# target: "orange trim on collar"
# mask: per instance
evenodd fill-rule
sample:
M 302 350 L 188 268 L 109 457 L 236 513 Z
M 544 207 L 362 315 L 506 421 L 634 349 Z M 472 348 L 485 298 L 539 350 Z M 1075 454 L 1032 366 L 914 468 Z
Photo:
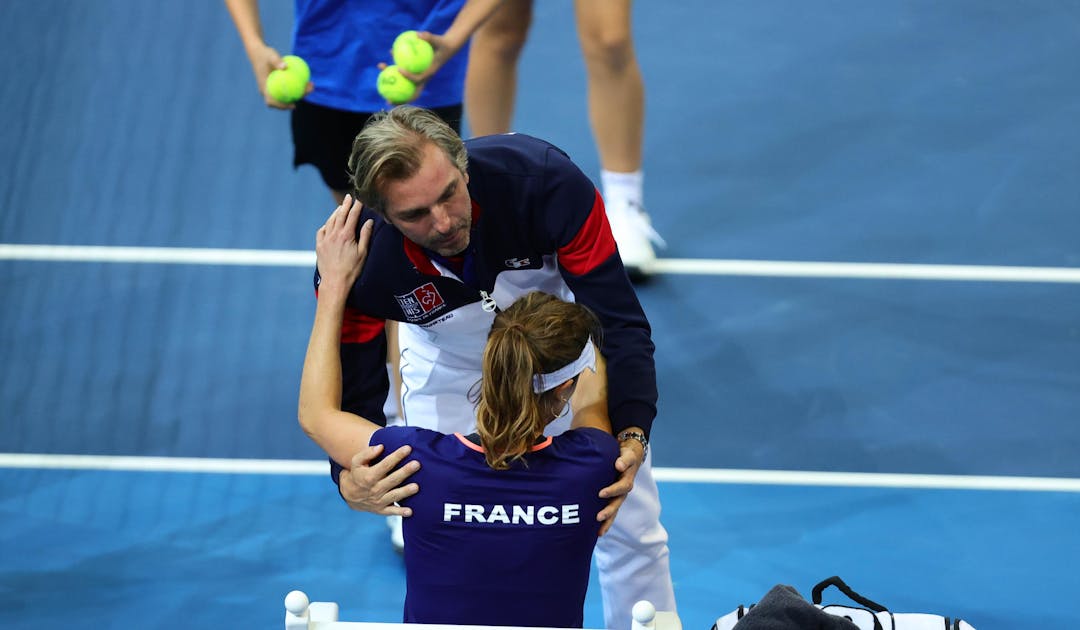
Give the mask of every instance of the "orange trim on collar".
M 470 441 L 462 434 L 456 431 L 453 435 L 464 445 L 470 449 L 481 453 L 485 452 L 482 446 L 474 444 Z
M 535 452 L 543 449 L 551 445 L 553 441 L 553 437 L 547 436 L 543 441 L 533 446 L 530 450 L 530 452 Z
M 456 432 L 452 434 L 464 445 L 470 449 L 484 454 L 485 450 L 482 446 L 475 444 L 469 440 L 463 434 Z M 553 440 L 553 436 L 546 436 L 544 440 L 530 448 L 530 452 L 535 452 L 546 448 L 552 444 Z

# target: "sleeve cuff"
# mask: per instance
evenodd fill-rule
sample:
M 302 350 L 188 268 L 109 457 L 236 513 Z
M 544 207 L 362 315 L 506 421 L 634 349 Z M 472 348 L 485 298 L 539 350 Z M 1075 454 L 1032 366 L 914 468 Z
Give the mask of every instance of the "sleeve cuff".
M 651 439 L 651 427 L 656 414 L 655 407 L 641 401 L 626 401 L 616 409 L 612 410 L 610 419 L 612 427 L 612 433 L 616 435 L 630 427 L 640 427 L 647 438 Z

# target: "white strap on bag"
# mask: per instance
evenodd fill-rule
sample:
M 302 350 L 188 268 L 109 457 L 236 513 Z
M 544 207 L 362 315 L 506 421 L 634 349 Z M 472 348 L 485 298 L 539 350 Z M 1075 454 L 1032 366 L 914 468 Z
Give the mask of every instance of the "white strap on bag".
M 819 606 L 825 612 L 832 615 L 846 618 L 851 621 L 862 630 L 975 630 L 968 623 L 962 620 L 953 620 L 939 615 L 918 613 L 893 613 L 886 611 L 876 613 L 866 609 L 834 605 Z
M 812 591 L 812 603 L 828 614 L 847 618 L 862 630 L 975 630 L 966 622 L 959 619 L 954 620 L 940 615 L 919 613 L 892 613 L 883 606 L 861 595 L 853 590 L 836 575 L 817 584 Z M 863 608 L 835 605 L 822 605 L 822 593 L 828 586 L 834 586 L 853 601 L 863 606 Z

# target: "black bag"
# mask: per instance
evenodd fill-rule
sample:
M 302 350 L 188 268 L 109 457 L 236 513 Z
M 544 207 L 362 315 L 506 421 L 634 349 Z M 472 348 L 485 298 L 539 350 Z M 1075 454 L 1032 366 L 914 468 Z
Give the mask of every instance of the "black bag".
M 781 585 L 774 587 L 758 604 L 739 608 L 717 619 L 712 630 L 803 630 L 807 628 L 838 630 L 855 627 L 861 630 L 975 630 L 965 621 L 933 614 L 913 613 L 892 613 L 883 606 L 854 591 L 836 575 L 817 584 L 812 591 L 812 604 L 801 598 L 793 588 Z M 822 605 L 823 593 L 829 586 L 834 586 L 859 606 L 831 604 Z M 841 619 L 828 619 L 829 615 Z

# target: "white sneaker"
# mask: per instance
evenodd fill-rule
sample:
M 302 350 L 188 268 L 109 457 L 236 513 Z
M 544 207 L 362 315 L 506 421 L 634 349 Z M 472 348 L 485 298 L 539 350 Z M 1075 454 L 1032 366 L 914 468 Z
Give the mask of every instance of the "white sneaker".
M 649 216 L 639 204 L 631 201 L 615 202 L 607 207 L 607 215 L 621 258 L 629 276 L 635 281 L 642 280 L 653 273 L 653 269 L 656 259 L 653 244 L 666 248 L 666 244 L 652 226 Z
M 403 520 L 402 516 L 396 515 L 391 515 L 386 518 L 387 526 L 390 530 L 391 543 L 395 551 L 399 554 L 403 554 L 405 545 L 403 533 Z

